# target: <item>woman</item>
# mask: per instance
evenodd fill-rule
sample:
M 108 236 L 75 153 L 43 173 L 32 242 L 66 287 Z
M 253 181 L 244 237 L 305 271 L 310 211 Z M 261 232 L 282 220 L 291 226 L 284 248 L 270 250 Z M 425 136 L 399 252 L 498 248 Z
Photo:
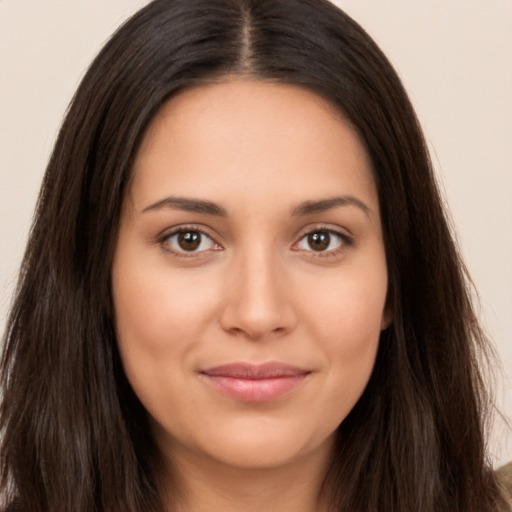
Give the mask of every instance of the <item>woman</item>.
M 236 510 L 353 511 L 497 511 L 506 507 L 486 457 L 484 424 L 490 407 L 478 361 L 488 346 L 473 313 L 465 273 L 448 228 L 420 128 L 399 79 L 382 53 L 358 25 L 328 2 L 314 0 L 155 0 L 120 28 L 92 64 L 72 102 L 48 166 L 6 336 L 2 367 L 2 492 L 7 510 L 62 511 Z

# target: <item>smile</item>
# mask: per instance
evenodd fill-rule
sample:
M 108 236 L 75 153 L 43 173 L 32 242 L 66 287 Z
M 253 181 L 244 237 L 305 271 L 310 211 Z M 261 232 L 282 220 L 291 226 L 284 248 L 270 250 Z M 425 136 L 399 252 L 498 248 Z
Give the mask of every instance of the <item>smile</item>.
M 268 363 L 260 365 L 255 365 L 244 363 L 233 363 L 203 370 L 200 373 L 212 387 L 226 396 L 236 400 L 248 402 L 264 402 L 274 400 L 284 395 L 299 386 L 312 372 L 282 363 Z

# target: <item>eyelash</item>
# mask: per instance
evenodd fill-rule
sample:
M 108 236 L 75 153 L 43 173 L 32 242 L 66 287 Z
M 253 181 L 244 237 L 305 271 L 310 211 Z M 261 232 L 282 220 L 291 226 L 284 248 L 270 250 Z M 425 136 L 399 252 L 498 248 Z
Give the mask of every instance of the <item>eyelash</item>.
M 332 238 L 332 235 L 340 239 L 340 243 L 337 248 L 326 251 L 314 251 L 313 249 L 303 250 L 311 256 L 315 258 L 332 258 L 337 257 L 346 249 L 354 245 L 354 239 L 346 233 L 327 225 L 318 225 L 311 227 L 302 233 L 297 242 L 292 245 L 295 247 L 306 238 L 311 235 L 321 233 L 328 233 Z M 302 249 L 293 249 L 300 252 Z
M 215 248 L 214 251 L 220 250 L 221 246 L 204 230 L 197 226 L 192 225 L 188 226 L 181 226 L 170 232 L 164 234 L 157 240 L 160 246 L 166 251 L 171 253 L 177 257 L 189 258 L 208 251 L 188 251 L 175 249 L 170 246 L 169 241 L 171 238 L 181 234 L 192 233 L 199 233 L 201 236 L 211 240 L 219 249 Z M 204 242 L 202 239 L 200 243 Z
M 189 226 L 182 226 L 164 234 L 158 238 L 157 242 L 165 251 L 170 252 L 175 256 L 186 258 L 197 257 L 197 255 L 205 252 L 222 250 L 222 246 L 215 241 L 206 231 L 197 226 L 191 225 Z M 292 245 L 292 250 L 298 252 L 302 251 L 310 253 L 314 258 L 330 258 L 338 256 L 345 249 L 353 245 L 353 238 L 345 233 L 325 225 L 318 225 L 303 232 L 296 242 Z M 171 238 L 185 233 L 198 233 L 203 237 L 209 238 L 216 248 L 199 251 L 194 250 L 190 251 L 175 249 L 170 246 L 169 241 Z M 326 233 L 334 236 L 340 239 L 339 247 L 326 251 L 316 251 L 312 249 L 295 249 L 293 248 L 303 241 L 307 237 L 318 233 Z M 203 243 L 202 239 L 199 244 Z

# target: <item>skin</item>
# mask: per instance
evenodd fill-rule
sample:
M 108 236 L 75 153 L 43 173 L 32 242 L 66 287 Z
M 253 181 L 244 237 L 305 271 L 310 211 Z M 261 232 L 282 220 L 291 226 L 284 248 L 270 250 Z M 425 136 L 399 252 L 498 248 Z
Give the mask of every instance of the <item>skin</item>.
M 113 293 L 119 349 L 127 378 L 149 414 L 154 436 L 166 463 L 166 472 L 160 480 L 172 510 L 326 511 L 321 485 L 328 465 L 335 432 L 360 397 L 372 372 L 380 333 L 391 321 L 386 308 L 387 272 L 377 192 L 369 158 L 357 134 L 334 107 L 311 92 L 294 86 L 253 81 L 234 80 L 190 88 L 168 100 L 150 124 L 134 162 L 133 177 L 126 195 L 112 270 Z M 201 373 L 203 369 L 234 362 L 265 363 L 271 361 L 293 365 L 309 372 L 296 387 L 275 399 L 261 402 L 243 401 L 224 395 Z M 170 203 L 169 196 L 212 202 L 224 211 L 224 216 L 207 211 L 185 211 L 189 203 Z M 195 251 L 181 244 L 177 229 L 202 239 Z M 311 233 L 330 236 L 328 247 L 311 244 Z M 304 205 L 343 196 L 343 201 L 324 202 L 315 210 Z M 171 475 L 177 494 L 166 493 Z

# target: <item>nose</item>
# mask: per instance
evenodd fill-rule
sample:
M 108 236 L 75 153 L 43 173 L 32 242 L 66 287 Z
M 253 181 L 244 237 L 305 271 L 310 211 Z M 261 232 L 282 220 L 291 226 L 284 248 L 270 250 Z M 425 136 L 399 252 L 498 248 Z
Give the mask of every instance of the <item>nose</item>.
M 228 271 L 229 275 L 225 282 L 225 293 L 220 320 L 223 329 L 231 333 L 240 335 L 251 340 L 259 340 L 274 335 L 283 335 L 290 332 L 296 327 L 297 317 L 294 305 L 293 291 L 290 287 L 278 255 L 273 255 L 268 251 L 261 249 L 250 254 L 241 254 L 236 258 Z

